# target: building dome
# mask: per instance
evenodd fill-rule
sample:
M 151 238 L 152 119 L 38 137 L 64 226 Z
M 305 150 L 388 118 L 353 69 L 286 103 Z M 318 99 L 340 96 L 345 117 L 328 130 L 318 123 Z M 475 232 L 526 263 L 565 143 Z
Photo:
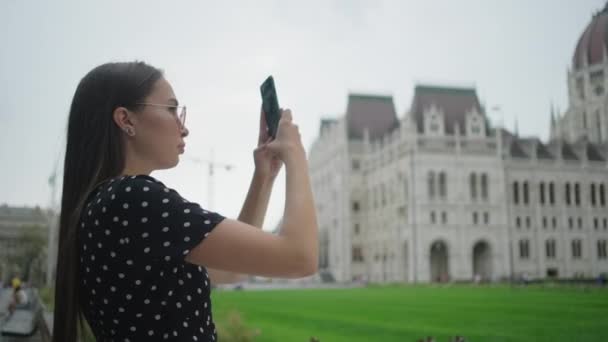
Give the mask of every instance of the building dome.
M 608 3 L 602 11 L 595 14 L 579 39 L 573 56 L 573 67 L 576 71 L 580 69 L 585 65 L 590 65 L 602 63 L 607 50 L 608 42 Z

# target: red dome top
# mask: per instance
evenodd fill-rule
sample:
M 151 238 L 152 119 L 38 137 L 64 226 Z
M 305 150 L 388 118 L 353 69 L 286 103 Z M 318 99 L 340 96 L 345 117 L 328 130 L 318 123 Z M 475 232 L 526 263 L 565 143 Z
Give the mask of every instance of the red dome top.
M 608 45 L 608 3 L 602 11 L 594 15 L 592 20 L 579 39 L 573 58 L 573 65 L 574 69 L 578 69 L 582 68 L 585 62 L 589 65 L 601 63 L 603 60 L 606 49 Z

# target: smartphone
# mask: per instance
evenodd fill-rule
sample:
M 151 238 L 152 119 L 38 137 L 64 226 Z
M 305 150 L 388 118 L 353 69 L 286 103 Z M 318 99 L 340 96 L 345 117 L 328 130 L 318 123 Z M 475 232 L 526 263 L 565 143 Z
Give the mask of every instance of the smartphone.
M 272 74 L 261 84 L 260 88 L 262 99 L 262 108 L 264 112 L 269 134 L 275 140 L 281 114 L 278 102 L 274 81 Z

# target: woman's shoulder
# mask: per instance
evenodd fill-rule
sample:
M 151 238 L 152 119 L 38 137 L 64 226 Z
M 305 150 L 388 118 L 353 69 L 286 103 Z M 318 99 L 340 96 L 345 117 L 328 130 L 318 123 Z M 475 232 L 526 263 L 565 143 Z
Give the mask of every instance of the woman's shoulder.
M 142 174 L 137 175 L 122 175 L 107 179 L 99 184 L 98 187 L 100 190 L 104 189 L 110 191 L 114 189 L 122 188 L 130 186 L 139 185 L 143 185 L 150 184 L 150 186 L 167 188 L 160 180 L 148 175 Z
M 139 174 L 137 175 L 133 175 L 119 176 L 115 178 L 114 179 L 120 183 L 125 184 L 145 184 L 145 183 L 157 185 L 161 186 L 165 186 L 161 181 L 152 176 L 143 174 Z
M 105 186 L 106 190 L 122 196 L 147 195 L 153 195 L 163 193 L 175 193 L 175 191 L 167 186 L 162 182 L 154 177 L 142 174 L 137 175 L 119 176 L 109 181 Z
M 113 200 L 118 196 L 122 197 L 139 194 L 150 195 L 162 192 L 174 192 L 159 180 L 151 176 L 143 174 L 136 175 L 122 175 L 110 178 L 103 181 L 96 185 L 89 195 L 87 202 L 97 198 L 99 203 L 103 197 L 112 196 L 109 198 Z

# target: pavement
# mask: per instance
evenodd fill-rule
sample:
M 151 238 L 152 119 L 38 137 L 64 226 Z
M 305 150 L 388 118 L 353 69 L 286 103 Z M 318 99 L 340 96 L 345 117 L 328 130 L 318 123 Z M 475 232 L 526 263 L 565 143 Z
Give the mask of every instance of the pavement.
M 23 325 L 25 327 L 31 319 L 32 313 L 28 312 L 16 312 L 17 316 L 8 318 L 8 306 L 10 302 L 12 294 L 12 290 L 9 288 L 4 288 L 0 290 L 0 330 L 10 324 L 18 328 Z M 42 342 L 42 336 L 37 328 L 36 331 L 30 336 L 4 336 L 0 335 L 0 342 Z

